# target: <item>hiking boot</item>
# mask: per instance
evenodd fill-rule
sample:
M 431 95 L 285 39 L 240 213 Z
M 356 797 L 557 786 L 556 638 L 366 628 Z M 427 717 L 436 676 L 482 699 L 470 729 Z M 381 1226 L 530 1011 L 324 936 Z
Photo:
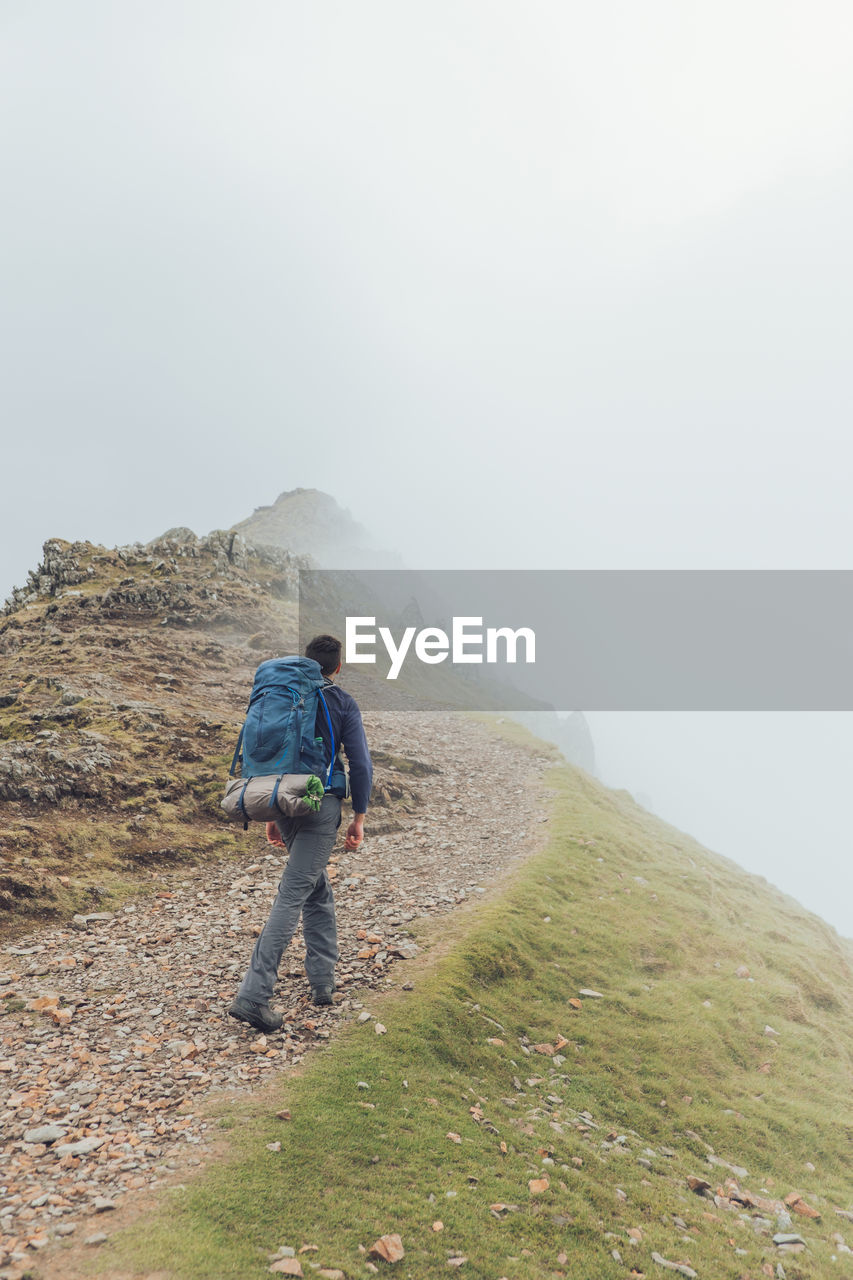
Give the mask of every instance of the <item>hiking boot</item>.
M 312 987 L 312 1002 L 317 1006 L 327 1006 L 333 1004 L 333 992 L 335 988 L 331 984 L 322 986 Z
M 259 1031 L 267 1033 L 278 1030 L 282 1025 L 283 1019 L 282 1015 L 273 1011 L 268 1004 L 254 1002 L 239 996 L 233 1002 L 228 1010 L 229 1015 L 243 1022 L 247 1023 Z

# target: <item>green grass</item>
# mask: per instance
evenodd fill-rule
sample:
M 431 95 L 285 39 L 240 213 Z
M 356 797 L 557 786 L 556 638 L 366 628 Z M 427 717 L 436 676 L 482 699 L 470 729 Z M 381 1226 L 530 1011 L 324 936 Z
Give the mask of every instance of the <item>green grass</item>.
M 264 1094 L 217 1111 L 226 1153 L 183 1189 L 166 1193 L 159 1213 L 115 1238 L 91 1265 L 199 1278 L 263 1276 L 278 1246 L 318 1245 L 301 1263 L 341 1268 L 348 1277 L 367 1277 L 363 1247 L 385 1233 L 400 1233 L 407 1254 L 392 1273 L 420 1280 L 452 1274 L 448 1256 L 464 1254 L 463 1276 L 527 1280 L 564 1275 L 575 1280 L 623 1280 L 634 1266 L 648 1276 L 663 1275 L 650 1253 L 689 1262 L 703 1280 L 760 1278 L 762 1264 L 783 1262 L 789 1280 L 844 1275 L 843 1260 L 831 1262 L 833 1231 L 852 1233 L 833 1207 L 851 1208 L 849 1101 L 853 991 L 850 945 L 796 903 L 574 769 L 554 769 L 549 778 L 555 793 L 547 847 L 527 863 L 499 896 L 440 923 L 441 935 L 409 969 L 416 990 L 363 999 L 388 1032 L 354 1022 L 297 1076 L 283 1077 Z M 741 1217 L 689 1192 L 685 1178 L 696 1173 L 718 1186 L 730 1175 L 705 1163 L 707 1148 L 749 1171 L 741 1186 L 779 1199 L 796 1189 L 823 1214 L 820 1222 L 793 1217 L 809 1248 L 798 1257 L 779 1255 L 768 1234 L 758 1235 Z M 584 986 L 605 994 L 575 1010 L 568 1002 Z M 532 1049 L 565 1036 L 561 1061 Z M 530 1195 L 528 1179 L 549 1177 L 545 1194 Z M 518 1207 L 495 1217 L 489 1206 L 499 1202 Z M 643 1233 L 635 1246 L 625 1234 L 634 1227 Z M 734 976 L 745 963 L 755 981 Z M 287 1105 L 292 1121 L 274 1118 Z

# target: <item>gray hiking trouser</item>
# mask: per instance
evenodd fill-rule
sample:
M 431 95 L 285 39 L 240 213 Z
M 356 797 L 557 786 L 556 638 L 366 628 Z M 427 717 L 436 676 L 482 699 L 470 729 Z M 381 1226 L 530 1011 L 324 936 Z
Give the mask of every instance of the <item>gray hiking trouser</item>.
M 327 793 L 323 798 L 319 812 L 295 818 L 282 817 L 276 821 L 289 855 L 268 920 L 255 944 L 249 966 L 239 991 L 241 997 L 259 1003 L 268 1003 L 272 996 L 282 955 L 297 927 L 301 912 L 306 950 L 305 970 L 312 987 L 334 985 L 334 966 L 338 958 L 337 935 L 333 893 L 326 869 L 341 820 L 341 799 Z

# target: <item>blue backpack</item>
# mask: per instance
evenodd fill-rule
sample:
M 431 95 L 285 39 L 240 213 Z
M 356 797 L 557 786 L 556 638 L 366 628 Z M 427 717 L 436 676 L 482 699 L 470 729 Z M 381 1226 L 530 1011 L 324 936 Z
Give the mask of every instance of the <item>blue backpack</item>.
M 323 779 L 326 791 L 330 788 L 336 752 L 332 723 L 322 690 L 324 682 L 319 663 L 306 657 L 284 657 L 265 661 L 257 668 L 245 719 L 233 757 L 230 773 L 234 777 L 238 763 L 242 763 L 241 776 L 245 778 L 276 774 L 314 774 Z M 331 761 L 326 767 L 322 737 L 315 737 L 315 719 L 320 703 L 324 709 L 331 741 Z

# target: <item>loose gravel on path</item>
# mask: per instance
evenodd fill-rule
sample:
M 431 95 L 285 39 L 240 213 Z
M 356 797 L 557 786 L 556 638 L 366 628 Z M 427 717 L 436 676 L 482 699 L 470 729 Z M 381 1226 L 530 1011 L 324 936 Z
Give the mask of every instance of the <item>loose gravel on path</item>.
M 153 875 L 151 892 L 112 914 L 70 927 L 42 928 L 0 951 L 0 1030 L 0 1277 L 15 1275 L 37 1250 L 51 1250 L 61 1241 L 107 1238 L 110 1211 L 206 1159 L 216 1138 L 201 1105 L 213 1095 L 252 1091 L 297 1062 L 363 1006 L 369 990 L 389 987 L 394 963 L 417 951 L 408 931 L 412 921 L 449 912 L 462 902 L 482 896 L 540 844 L 544 814 L 541 778 L 550 758 L 497 738 L 478 722 L 450 716 L 397 715 L 378 716 L 367 726 L 371 747 L 438 765 L 441 771 L 412 781 L 422 800 L 417 813 L 401 815 L 401 830 L 371 836 L 369 813 L 364 847 L 348 854 L 338 842 L 333 870 L 339 929 L 338 994 L 330 1009 L 315 1009 L 308 999 L 300 934 L 284 957 L 274 1004 L 286 1013 L 283 1030 L 264 1038 L 226 1015 L 274 895 L 284 861 L 256 833 L 235 832 L 235 859 L 215 866 Z

